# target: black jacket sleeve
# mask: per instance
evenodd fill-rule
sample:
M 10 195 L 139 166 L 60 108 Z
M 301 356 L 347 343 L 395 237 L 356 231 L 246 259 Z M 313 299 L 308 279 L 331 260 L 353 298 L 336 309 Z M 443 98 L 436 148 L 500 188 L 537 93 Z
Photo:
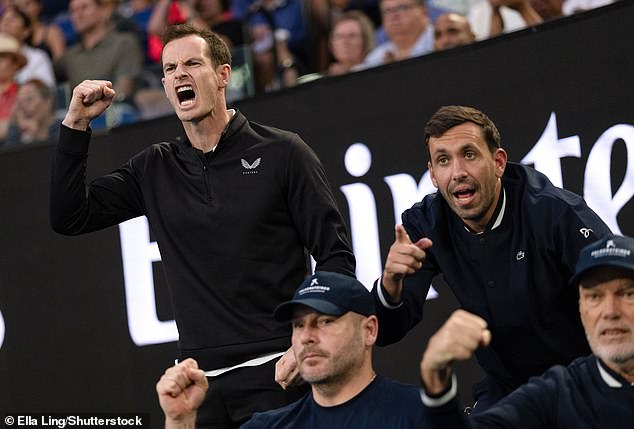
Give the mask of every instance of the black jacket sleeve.
M 316 270 L 336 272 L 346 275 L 355 276 L 355 259 L 348 236 L 347 229 L 337 205 L 322 165 L 316 154 L 296 134 L 289 149 L 286 177 L 287 185 L 287 203 L 296 228 L 300 232 L 302 240 L 310 253 L 316 261 Z
M 53 157 L 50 202 L 50 220 L 52 228 L 58 233 L 66 235 L 77 235 L 105 228 L 143 214 L 143 207 L 138 175 L 134 166 L 140 159 L 132 160 L 111 174 L 97 178 L 86 187 L 86 176 L 87 154 L 91 133 L 75 130 L 61 125 L 59 141 Z

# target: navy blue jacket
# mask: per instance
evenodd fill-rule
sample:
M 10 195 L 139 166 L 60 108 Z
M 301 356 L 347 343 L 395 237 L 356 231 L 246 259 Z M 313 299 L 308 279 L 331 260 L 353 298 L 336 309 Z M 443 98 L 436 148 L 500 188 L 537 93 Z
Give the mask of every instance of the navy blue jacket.
M 487 385 L 479 386 L 473 394 L 478 397 L 478 388 L 492 392 L 494 402 L 526 382 L 529 377 L 541 374 L 554 364 L 569 364 L 574 358 L 591 353 L 579 318 L 577 289 L 568 284 L 582 247 L 610 233 L 609 229 L 578 195 L 554 186 L 544 175 L 529 167 L 509 162 L 502 178 L 503 194 L 489 224 L 481 235 L 471 232 L 445 202 L 440 193 L 431 194 L 402 214 L 403 224 L 413 242 L 425 236 L 434 242 L 423 268 L 416 274 L 406 279 L 402 305 L 395 309 L 387 308 L 374 288 L 380 326 L 378 344 L 383 345 L 398 341 L 422 318 L 425 299 L 433 278 L 441 273 L 463 309 L 482 317 L 488 322 L 493 338 L 491 345 L 476 352 L 477 359 L 487 375 Z
M 463 428 L 538 429 L 601 429 L 634 428 L 634 386 L 602 364 L 594 355 L 576 359 L 569 367 L 555 366 L 548 370 L 543 376 L 535 377 L 488 410 L 476 416 L 468 417 L 464 415 L 456 397 L 445 405 L 438 407 L 425 407 L 425 421 L 421 428 L 436 429 L 447 428 L 458 429 Z

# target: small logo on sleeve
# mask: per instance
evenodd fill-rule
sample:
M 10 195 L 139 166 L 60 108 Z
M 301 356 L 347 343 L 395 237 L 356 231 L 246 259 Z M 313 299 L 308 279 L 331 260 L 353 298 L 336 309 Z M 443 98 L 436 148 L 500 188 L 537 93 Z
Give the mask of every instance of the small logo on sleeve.
M 592 229 L 586 228 L 582 228 L 578 231 L 583 235 L 584 238 L 588 238 L 593 231 Z
M 516 255 L 516 260 L 518 261 L 524 258 L 525 256 L 525 252 L 523 251 L 519 251 Z

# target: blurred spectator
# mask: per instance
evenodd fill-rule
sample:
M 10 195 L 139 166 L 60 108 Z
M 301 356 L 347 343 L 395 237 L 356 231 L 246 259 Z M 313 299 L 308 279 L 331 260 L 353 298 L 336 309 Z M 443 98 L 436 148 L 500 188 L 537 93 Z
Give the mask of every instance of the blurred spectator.
M 153 61 L 160 64 L 161 60 L 162 44 L 161 37 L 167 26 L 185 23 L 191 18 L 189 14 L 191 10 L 188 6 L 186 2 L 180 2 L 176 0 L 158 0 L 154 6 L 152 13 L 149 19 L 147 28 L 148 34 L 148 56 Z
M 230 48 L 243 44 L 242 26 L 241 22 L 233 19 L 228 4 L 228 0 L 191 0 L 176 2 L 172 0 L 159 0 L 154 9 L 148 25 L 148 32 L 160 37 L 168 25 L 179 23 L 187 23 L 199 29 L 208 29 L 220 35 Z
M 20 50 L 20 46 L 18 41 L 8 34 L 0 33 L 0 142 L 5 139 L 11 112 L 17 98 L 18 86 L 15 80 L 16 72 L 26 64 L 27 60 Z
M 248 27 L 254 68 L 256 92 L 260 93 L 285 86 L 296 81 L 297 75 L 305 72 L 308 56 L 307 52 L 309 27 L 304 0 L 234 0 L 231 10 L 234 18 L 245 22 Z
M 81 82 L 86 79 L 102 79 L 112 81 L 117 94 L 117 101 L 130 101 L 135 87 L 135 80 L 141 73 L 143 61 L 138 39 L 132 33 L 120 33 L 112 28 L 108 7 L 103 7 L 101 0 L 71 0 L 69 6 L 70 18 L 80 38 L 80 42 L 68 48 L 64 54 L 54 66 L 60 83 L 67 81 L 71 89 Z
M 564 15 L 569 15 L 589 10 L 609 4 L 613 3 L 616 0 L 565 0 L 563 7 L 563 11 Z
M 374 47 L 374 28 L 372 23 L 368 17 L 361 11 L 347 11 L 336 22 L 330 36 L 330 49 L 334 59 L 328 67 L 327 75 L 334 75 L 342 74 L 357 70 L 364 60 L 367 55 Z
M 14 6 L 8 6 L 0 19 L 0 32 L 8 34 L 20 42 L 20 49 L 22 53 L 27 59 L 27 64 L 16 74 L 16 81 L 21 84 L 31 79 L 40 79 L 51 88 L 55 87 L 56 81 L 51 60 L 47 53 L 41 49 L 35 48 L 26 44 L 32 33 L 32 23 L 28 15 Z
M 466 17 L 466 16 L 451 12 L 440 15 L 437 19 L 434 26 L 434 50 L 436 51 L 448 49 L 462 45 L 473 43 L 475 40 L 475 36 Z
M 55 140 L 59 131 L 60 122 L 55 120 L 53 111 L 54 95 L 50 88 L 40 80 L 35 79 L 27 82 L 20 86 L 9 124 L 5 141 L 3 147 L 7 147 L 33 143 L 43 143 Z
M 432 25 L 430 25 L 424 0 L 381 0 L 380 9 L 383 20 L 383 26 L 388 37 L 388 41 L 377 46 L 366 58 L 362 67 L 367 68 L 426 54 L 433 50 L 434 38 Z
M 138 35 L 139 30 L 138 29 L 135 21 L 130 17 L 123 15 L 119 10 L 119 0 L 100 0 L 101 7 L 105 9 L 106 13 L 109 17 L 110 22 L 116 31 L 124 33 L 128 32 L 133 33 Z
M 61 28 L 54 24 L 47 24 L 41 21 L 42 5 L 42 0 L 13 0 L 15 6 L 28 15 L 31 20 L 32 33 L 30 38 L 27 42 L 32 46 L 43 50 L 48 54 L 51 59 L 56 60 L 62 55 L 66 47 L 66 42 Z
M 229 0 L 194 0 L 195 19 L 205 24 L 207 28 L 218 34 L 223 38 L 230 48 L 243 44 L 243 27 L 241 21 L 233 19 L 232 13 L 229 7 Z
M 129 0 L 121 6 L 121 15 L 130 19 L 134 22 L 141 47 L 144 54 L 145 62 L 147 64 L 153 63 L 148 54 L 148 26 L 154 7 L 154 0 Z
M 355 10 L 361 12 L 369 18 L 373 27 L 380 26 L 381 22 L 378 4 L 378 0 L 307 0 L 309 5 L 310 19 L 311 46 L 310 47 L 312 56 L 310 65 L 314 70 L 323 71 L 327 70 L 329 64 L 332 58 L 331 49 L 332 49 L 330 37 L 335 23 L 347 12 Z
M 563 9 L 564 0 L 530 0 L 532 6 L 535 11 L 540 15 L 543 20 L 550 20 L 558 18 L 564 16 Z
M 531 3 L 531 0 L 481 0 L 470 8 L 468 18 L 472 29 L 476 36 L 476 40 L 480 40 L 496 36 L 504 32 L 509 32 L 521 29 L 528 25 L 535 25 L 543 22 L 542 17 L 536 12 Z

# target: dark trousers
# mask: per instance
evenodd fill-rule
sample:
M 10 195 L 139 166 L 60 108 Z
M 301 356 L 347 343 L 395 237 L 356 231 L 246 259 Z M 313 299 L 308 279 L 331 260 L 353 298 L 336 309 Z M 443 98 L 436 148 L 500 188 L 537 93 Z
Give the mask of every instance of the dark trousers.
M 253 413 L 279 408 L 300 399 L 310 388 L 308 384 L 283 390 L 274 380 L 276 358 L 266 363 L 259 366 L 239 368 L 228 372 L 216 377 L 208 377 L 209 389 L 203 403 L 198 411 L 197 428 L 224 429 L 237 428 L 243 423 L 248 420 Z

